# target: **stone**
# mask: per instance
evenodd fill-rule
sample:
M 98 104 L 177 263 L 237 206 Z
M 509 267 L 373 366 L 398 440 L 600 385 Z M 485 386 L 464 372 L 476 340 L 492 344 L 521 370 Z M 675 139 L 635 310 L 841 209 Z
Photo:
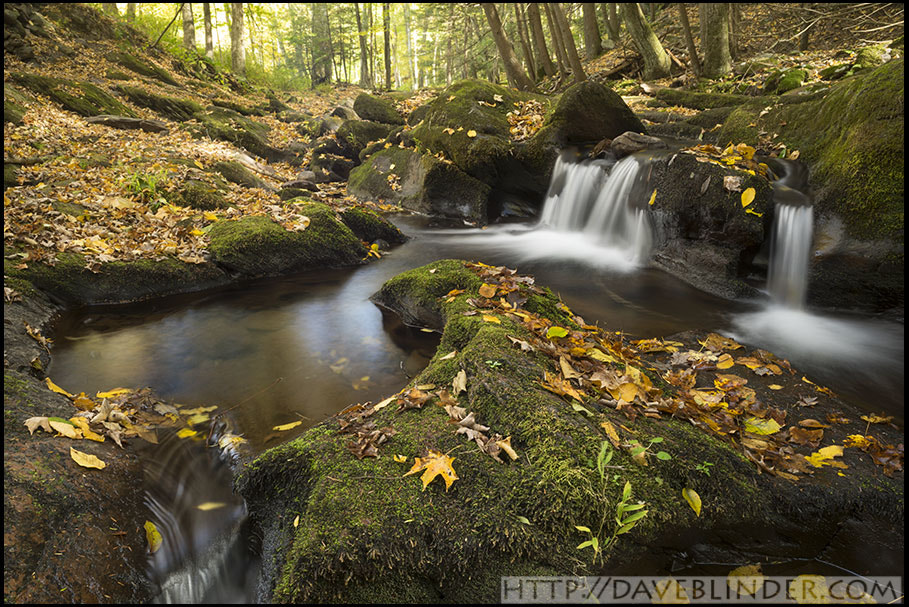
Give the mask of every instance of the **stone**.
M 147 132 L 158 133 L 167 133 L 169 130 L 167 125 L 161 121 L 149 119 L 139 119 L 125 116 L 103 115 L 86 118 L 86 122 L 96 124 L 101 124 L 115 128 L 131 130 L 140 129 Z
M 645 135 L 631 131 L 626 131 L 611 141 L 611 149 L 617 159 L 619 159 L 638 151 L 646 149 L 667 149 L 666 143 L 656 137 Z
M 354 110 L 358 116 L 364 120 L 368 120 L 388 124 L 404 124 L 404 120 L 394 107 L 389 101 L 380 98 L 366 93 L 361 93 L 354 102 Z

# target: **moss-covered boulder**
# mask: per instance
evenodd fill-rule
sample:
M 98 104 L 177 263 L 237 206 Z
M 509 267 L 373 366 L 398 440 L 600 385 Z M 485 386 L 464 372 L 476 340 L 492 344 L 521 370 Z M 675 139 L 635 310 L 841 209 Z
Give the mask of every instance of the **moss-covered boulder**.
M 487 222 L 487 204 L 490 187 L 466 174 L 452 164 L 443 162 L 428 154 L 422 154 L 406 148 L 391 147 L 373 154 L 361 165 L 351 171 L 348 189 L 352 194 L 362 199 L 393 201 L 408 209 L 423 213 L 482 223 Z
M 203 112 L 196 112 L 193 117 L 199 122 L 198 126 L 191 127 L 197 134 L 207 136 L 212 139 L 226 141 L 243 148 L 252 154 L 273 162 L 289 162 L 298 157 L 296 153 L 274 147 L 268 141 L 269 126 L 251 119 L 231 109 L 214 106 L 210 106 Z
M 158 80 L 163 83 L 178 86 L 179 82 L 166 70 L 154 64 L 143 61 L 131 54 L 123 51 L 115 51 L 108 56 L 109 59 L 138 74 L 150 77 Z
M 274 275 L 323 267 L 341 267 L 361 264 L 367 256 L 367 250 L 356 236 L 341 222 L 327 205 L 316 203 L 302 203 L 297 206 L 297 212 L 309 218 L 309 226 L 301 232 L 287 230 L 267 217 L 253 216 L 233 221 L 223 221 L 216 223 L 209 233 L 211 238 L 209 249 L 214 262 L 230 271 L 248 277 Z
M 383 140 L 387 137 L 394 127 L 384 124 L 367 120 L 353 120 L 347 119 L 336 133 L 337 140 L 342 143 L 343 152 L 349 158 L 358 160 L 360 152 L 371 143 Z
M 214 170 L 228 181 L 245 187 L 254 188 L 258 188 L 270 191 L 274 191 L 274 188 L 258 177 L 251 171 L 238 162 L 234 161 L 219 161 L 213 165 Z
M 4 83 L 4 122 L 10 122 L 14 124 L 20 124 L 27 108 L 28 98 L 14 87 Z
M 101 264 L 97 272 L 89 271 L 84 255 L 72 253 L 59 253 L 53 266 L 37 263 L 28 264 L 28 268 L 20 269 L 5 267 L 5 274 L 29 281 L 36 287 L 50 294 L 55 300 L 78 305 L 131 302 L 179 293 L 198 291 L 226 284 L 230 280 L 226 274 L 211 264 L 189 264 L 170 257 L 159 261 L 145 260 L 124 262 L 118 261 Z
M 856 53 L 854 63 L 857 69 L 868 68 L 873 68 L 881 65 L 890 59 L 891 55 L 886 44 L 879 44 L 875 45 L 869 45 L 862 48 Z
M 895 59 L 873 70 L 867 70 L 834 84 L 827 94 L 798 105 L 777 105 L 764 114 L 765 103 L 741 105 L 729 116 L 719 134 L 720 141 L 757 143 L 761 131 L 779 133 L 775 141 L 801 153 L 799 158 L 810 165 L 816 208 L 816 234 L 821 223 L 842 225 L 842 229 L 827 232 L 834 239 L 815 243 L 808 297 L 810 304 L 880 311 L 901 308 L 904 297 L 903 275 L 904 259 L 904 60 Z
M 792 68 L 785 70 L 777 70 L 768 77 L 764 84 L 763 90 L 765 94 L 782 94 L 800 87 L 808 76 L 807 70 L 797 68 Z
M 340 213 L 341 220 L 360 240 L 370 243 L 382 240 L 390 244 L 400 244 L 406 241 L 407 237 L 392 223 L 380 215 L 370 210 L 356 207 L 352 207 Z
M 116 88 L 125 95 L 132 103 L 149 109 L 169 119 L 181 122 L 191 119 L 195 113 L 202 111 L 202 106 L 193 100 L 177 98 L 150 92 L 137 87 L 120 84 Z M 103 112 L 115 114 L 119 112 Z
M 404 120 L 394 107 L 392 103 L 384 99 L 366 93 L 362 93 L 355 99 L 353 108 L 357 115 L 364 120 L 372 121 L 392 125 L 404 124 Z
M 179 188 L 167 194 L 167 200 L 172 204 L 190 207 L 199 210 L 210 211 L 227 207 L 227 203 L 223 195 L 218 188 L 201 181 L 189 179 Z
M 77 82 L 30 73 L 12 73 L 11 77 L 13 81 L 32 91 L 46 96 L 58 103 L 65 109 L 76 113 L 82 116 L 93 116 L 103 114 L 111 114 L 135 117 L 135 113 L 111 95 L 92 83 L 86 82 Z
M 600 539 L 609 567 L 630 562 L 645 546 L 680 541 L 683 547 L 730 529 L 738 539 L 750 531 L 767 541 L 767 531 L 818 537 L 803 552 L 789 540 L 779 540 L 789 555 L 818 549 L 836 532 L 830 524 L 855 507 L 865 515 L 895 509 L 888 517 L 891 527 L 902 525 L 902 480 L 886 478 L 866 463 L 862 474 L 839 478 L 828 468 L 796 483 L 760 473 L 757 466 L 741 454 L 741 447 L 683 419 L 627 415 L 590 397 L 582 402 L 543 388 L 568 361 L 544 352 L 553 348 L 546 326 L 581 329 L 549 290 L 516 281 L 513 299 L 522 314 L 536 314 L 542 329 L 514 314 L 496 313 L 494 323 L 471 306 L 485 283 L 497 287 L 507 275 L 487 273 L 483 278 L 459 260 L 443 260 L 401 274 L 384 285 L 373 301 L 400 314 L 405 321 L 443 332 L 436 356 L 411 385 L 429 386 L 428 403 L 412 404 L 420 395 L 406 390 L 382 408 L 352 407 L 285 444 L 269 450 L 245 467 L 236 484 L 248 503 L 250 519 L 263 549 L 259 600 L 277 602 L 491 602 L 499 600 L 503 575 L 590 575 L 602 570 L 578 544 L 590 538 L 575 526 L 599 529 L 601 519 L 607 521 Z M 629 448 L 616 448 L 608 468 L 597 469 L 598 454 L 610 451 L 603 424 L 613 427 L 617 442 L 658 440 L 669 457 L 651 457 L 648 467 L 633 463 Z M 449 486 L 436 479 L 424 486 L 416 476 L 404 476 L 416 459 L 427 457 L 430 450 L 448 455 L 457 478 Z M 633 502 L 644 501 L 647 514 L 613 546 L 605 546 L 625 486 Z M 503 436 L 517 456 L 493 459 L 457 427 L 476 428 L 467 414 L 487 437 Z M 680 497 L 684 488 L 696 490 L 704 505 L 697 518 Z M 697 470 L 706 461 L 712 464 L 709 476 Z M 781 546 L 759 547 L 771 553 Z M 465 389 L 454 388 L 461 377 Z

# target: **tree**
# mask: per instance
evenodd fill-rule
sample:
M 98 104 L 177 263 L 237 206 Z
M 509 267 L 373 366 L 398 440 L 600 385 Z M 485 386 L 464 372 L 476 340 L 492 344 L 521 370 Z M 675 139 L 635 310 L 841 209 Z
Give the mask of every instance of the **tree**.
M 686 8 L 684 3 L 676 3 L 676 7 L 688 50 L 691 67 L 696 78 L 700 77 L 702 71 L 696 48 L 691 31 Z
M 360 52 L 360 86 L 363 88 L 371 88 L 372 84 L 372 80 L 370 76 L 367 42 L 367 32 L 363 27 L 358 3 L 354 3 L 358 33 Z
M 101 3 L 103 12 L 110 17 L 119 18 L 120 15 L 116 3 Z
M 537 65 L 541 66 L 546 76 L 551 77 L 555 75 L 555 67 L 550 58 L 546 44 L 545 33 L 544 35 L 538 3 L 529 3 L 527 9 L 527 14 L 536 53 Z
M 586 75 L 581 64 L 574 38 L 568 22 L 560 3 L 552 3 L 552 9 L 555 20 L 560 31 L 562 41 L 565 47 L 567 57 L 576 82 L 580 82 L 586 80 Z
M 126 16 L 128 23 L 134 23 L 136 18 L 136 3 L 127 3 Z
M 387 90 L 391 90 L 391 69 L 390 46 L 390 3 L 383 3 L 383 23 L 384 45 L 385 89 Z
M 606 16 L 605 20 L 609 37 L 616 45 L 620 44 L 620 22 L 617 11 L 617 3 L 605 3 L 606 9 Z
M 191 3 L 183 3 L 182 10 L 183 49 L 191 52 L 195 50 L 195 37 L 194 20 L 191 5 Z
M 544 3 L 547 19 L 553 46 L 555 50 L 560 77 L 567 80 L 568 73 L 566 54 L 562 40 L 560 31 L 555 20 L 551 3 Z
M 584 28 L 584 32 L 585 54 L 587 59 L 590 60 L 598 56 L 603 52 L 595 7 L 594 3 L 582 3 Z
M 231 49 L 231 68 L 233 73 L 244 78 L 246 74 L 246 65 L 245 50 L 243 45 L 244 29 L 244 22 L 243 3 L 230 3 L 230 10 L 231 20 L 230 27 Z
M 510 86 L 522 90 L 528 91 L 533 90 L 534 84 L 524 71 L 514 52 L 511 42 L 507 38 L 497 11 L 493 3 L 481 3 L 495 42 L 503 61 Z
M 312 13 L 312 77 L 311 82 L 313 87 L 321 84 L 330 83 L 332 75 L 332 53 L 330 35 L 330 26 L 328 18 L 328 3 L 311 3 Z
M 644 61 L 643 79 L 656 79 L 670 76 L 670 60 L 658 39 L 650 27 L 638 3 L 623 3 L 620 7 L 621 14 L 626 27 L 632 38 L 634 44 Z
M 214 55 L 213 50 L 214 49 L 213 42 L 213 34 L 211 18 L 211 10 L 210 3 L 203 3 L 203 17 L 205 36 L 205 56 L 212 60 Z
M 732 72 L 732 62 L 729 50 L 729 28 L 728 15 L 729 5 L 722 3 L 700 3 L 699 8 L 700 20 L 704 27 L 706 35 L 702 37 L 701 42 L 704 53 L 703 75 L 714 80 Z
M 521 14 L 520 3 L 514 3 L 515 20 L 518 35 L 521 45 L 524 57 L 532 80 L 536 80 L 537 74 L 536 68 L 531 50 L 531 47 L 524 21 L 523 15 Z

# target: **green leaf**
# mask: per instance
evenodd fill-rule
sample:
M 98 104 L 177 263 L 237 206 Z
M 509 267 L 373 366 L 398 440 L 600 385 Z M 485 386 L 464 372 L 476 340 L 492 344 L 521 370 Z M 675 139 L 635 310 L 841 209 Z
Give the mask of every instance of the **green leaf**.
M 575 411 L 584 413 L 590 416 L 595 415 L 591 411 L 580 404 L 576 402 L 572 402 L 572 407 Z
M 664 451 L 660 451 L 656 453 L 656 457 L 661 460 L 666 461 L 670 460 L 671 459 L 671 455 Z
M 637 523 L 630 523 L 632 524 L 622 526 L 616 531 L 616 535 L 620 535 L 626 533 L 632 529 L 635 525 Z
M 623 525 L 627 525 L 636 522 L 642 518 L 647 515 L 648 511 L 647 510 L 643 510 L 630 516 L 622 521 Z
M 701 499 L 697 492 L 692 489 L 684 488 L 682 492 L 683 497 L 694 511 L 699 518 L 701 509 Z
M 626 481 L 626 482 L 623 489 L 623 496 L 622 501 L 627 501 L 631 496 L 632 489 L 631 485 L 629 481 Z
M 526 525 L 531 525 L 530 520 L 523 516 L 516 516 L 516 519 L 520 522 Z
M 588 540 L 576 546 L 578 550 L 582 549 L 586 547 L 594 545 L 593 544 L 593 540 Z
M 583 532 L 587 532 L 590 533 L 590 529 L 588 527 L 584 526 L 580 526 L 576 525 L 576 529 Z
M 647 505 L 643 503 L 639 503 L 641 504 L 635 504 L 628 506 L 626 506 L 622 509 L 626 512 L 640 510 L 640 509 L 645 507 Z
M 653 444 L 659 443 L 663 442 L 664 438 L 662 437 L 655 437 L 651 439 L 650 438 L 650 443 Z

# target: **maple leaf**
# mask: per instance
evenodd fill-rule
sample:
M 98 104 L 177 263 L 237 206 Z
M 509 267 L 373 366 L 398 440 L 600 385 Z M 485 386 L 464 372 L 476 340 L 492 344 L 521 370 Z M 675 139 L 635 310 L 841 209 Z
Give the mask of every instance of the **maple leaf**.
M 407 476 L 424 470 L 420 480 L 423 482 L 423 491 L 437 476 L 441 476 L 445 483 L 446 487 L 446 492 L 451 485 L 458 477 L 452 466 L 454 458 L 440 452 L 430 449 L 427 457 L 416 457 L 414 465 L 404 476 Z

